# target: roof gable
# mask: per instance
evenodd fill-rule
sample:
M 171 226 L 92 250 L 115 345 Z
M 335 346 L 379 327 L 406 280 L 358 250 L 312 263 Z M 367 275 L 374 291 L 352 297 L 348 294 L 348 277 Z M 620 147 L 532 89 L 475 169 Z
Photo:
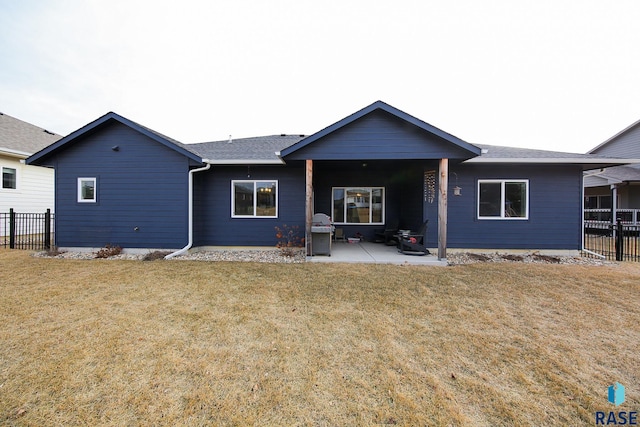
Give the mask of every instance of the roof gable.
M 39 151 L 26 159 L 26 164 L 42 164 L 44 160 L 57 152 L 66 148 L 81 138 L 99 130 L 112 121 L 118 122 L 185 156 L 190 159 L 199 163 L 203 163 L 203 159 L 198 155 L 191 151 L 183 144 L 148 128 L 144 126 L 140 125 L 113 112 L 110 112 Z
M 639 120 L 621 131 L 589 151 L 590 154 L 597 154 L 622 157 L 640 157 L 640 120 Z
M 377 101 L 361 110 L 306 138 L 281 151 L 281 156 L 286 159 L 299 160 L 303 159 L 330 160 L 371 159 L 402 159 L 449 158 L 468 159 L 479 155 L 481 149 L 381 101 Z

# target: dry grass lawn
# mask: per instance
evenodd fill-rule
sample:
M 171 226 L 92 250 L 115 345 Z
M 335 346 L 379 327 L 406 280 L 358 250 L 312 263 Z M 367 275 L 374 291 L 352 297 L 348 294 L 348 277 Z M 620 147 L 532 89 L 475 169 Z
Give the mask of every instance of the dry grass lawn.
M 627 411 L 640 407 L 640 264 L 624 264 L 617 267 L 481 264 L 452 267 L 422 267 L 365 265 L 221 263 L 166 261 L 61 260 L 29 257 L 28 252 L 0 250 L 0 425 L 108 425 L 121 426 L 152 425 L 300 425 L 304 426 L 385 425 L 499 426 L 504 425 L 594 425 L 594 411 L 613 409 L 606 399 L 606 388 L 616 380 L 627 386 Z

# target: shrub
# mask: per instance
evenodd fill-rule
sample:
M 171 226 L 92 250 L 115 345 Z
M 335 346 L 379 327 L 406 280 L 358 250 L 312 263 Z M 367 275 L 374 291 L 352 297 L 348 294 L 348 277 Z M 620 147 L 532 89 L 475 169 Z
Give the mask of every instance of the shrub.
M 118 255 L 122 252 L 122 248 L 119 246 L 111 246 L 110 244 L 106 244 L 104 248 L 100 249 L 96 254 L 96 258 L 107 258 L 113 256 Z
M 65 253 L 65 251 L 61 251 L 57 246 L 52 246 L 47 250 L 45 252 L 47 257 L 54 257 L 59 255 L 63 253 Z
M 275 226 L 277 242 L 276 247 L 280 249 L 283 256 L 294 257 L 298 248 L 304 247 L 305 239 L 300 236 L 299 227 L 297 226 L 287 226 L 286 224 L 281 227 Z
M 142 261 L 151 261 L 160 259 L 164 259 L 165 256 L 170 254 L 172 252 L 166 251 L 156 251 L 146 254 L 142 259 Z

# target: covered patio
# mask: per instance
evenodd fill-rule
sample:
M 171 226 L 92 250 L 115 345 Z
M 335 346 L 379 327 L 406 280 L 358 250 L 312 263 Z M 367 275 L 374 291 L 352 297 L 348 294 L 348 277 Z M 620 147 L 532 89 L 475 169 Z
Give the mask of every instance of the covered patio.
M 370 239 L 375 228 L 390 227 L 393 222 L 408 229 L 413 229 L 430 219 L 431 235 L 429 241 L 437 242 L 437 258 L 446 263 L 448 206 L 447 202 L 448 172 L 450 160 L 456 163 L 481 155 L 480 149 L 395 108 L 379 101 L 276 153 L 287 163 L 305 162 L 305 238 L 308 256 L 312 253 L 312 218 L 315 212 L 325 213 L 332 217 L 334 224 L 345 228 L 345 232 L 362 234 Z M 366 252 L 366 245 L 361 256 L 369 260 L 373 256 Z M 379 255 L 394 255 L 382 250 Z
M 440 259 L 434 254 L 421 256 L 401 254 L 395 246 L 389 246 L 379 243 L 368 242 L 352 243 L 338 241 L 332 244 L 331 252 L 331 256 L 324 256 L 320 255 L 307 257 L 307 262 L 332 263 L 364 263 L 385 264 L 406 265 L 447 266 L 447 259 Z

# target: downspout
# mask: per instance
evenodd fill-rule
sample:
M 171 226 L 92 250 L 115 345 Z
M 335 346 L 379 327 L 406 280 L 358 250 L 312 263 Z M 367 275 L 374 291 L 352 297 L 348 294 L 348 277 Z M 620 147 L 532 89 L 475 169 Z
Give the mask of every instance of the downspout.
M 602 259 L 606 259 L 605 256 L 589 250 L 585 248 L 585 226 L 584 203 L 584 194 L 585 189 L 584 182 L 584 178 L 587 176 L 593 176 L 598 175 L 604 172 L 605 167 L 598 172 L 586 175 L 583 174 L 581 181 L 582 185 L 582 192 L 581 190 L 582 196 L 581 205 L 583 206 L 581 209 L 582 216 L 581 223 L 581 251 L 598 257 Z
M 209 170 L 211 166 L 210 160 L 204 159 L 203 160 L 206 164 L 206 166 L 199 168 L 193 169 L 189 171 L 188 180 L 188 242 L 186 246 L 179 250 L 165 256 L 165 259 L 170 259 L 177 256 L 181 255 L 185 253 L 192 247 L 193 243 L 193 173 Z

